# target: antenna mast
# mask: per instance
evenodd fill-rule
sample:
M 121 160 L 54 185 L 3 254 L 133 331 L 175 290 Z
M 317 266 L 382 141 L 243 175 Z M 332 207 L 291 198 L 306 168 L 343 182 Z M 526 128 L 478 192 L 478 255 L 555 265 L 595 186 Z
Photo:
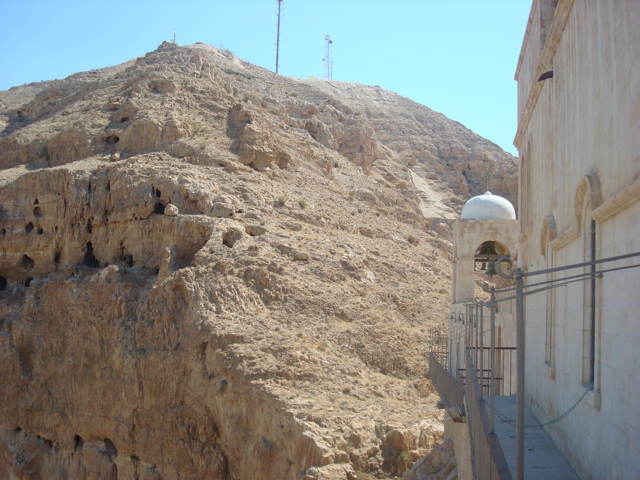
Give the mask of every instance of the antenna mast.
M 277 22 L 277 26 L 276 49 L 276 58 L 275 73 L 278 74 L 279 66 L 279 58 L 280 36 L 281 14 L 281 7 L 283 0 L 277 0 L 278 4 Z
M 176 44 L 176 28 L 174 28 L 173 44 Z
M 325 63 L 325 74 L 324 78 L 328 80 L 332 80 L 332 63 L 330 53 L 330 45 L 334 42 L 330 39 L 330 35 L 327 34 L 325 37 L 325 56 L 323 60 Z

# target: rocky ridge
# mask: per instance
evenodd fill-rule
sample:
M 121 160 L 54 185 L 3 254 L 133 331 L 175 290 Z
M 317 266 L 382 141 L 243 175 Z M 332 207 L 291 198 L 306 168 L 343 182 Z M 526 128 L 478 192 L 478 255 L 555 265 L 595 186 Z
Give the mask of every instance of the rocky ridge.
M 395 478 L 438 443 L 442 432 L 432 384 L 424 378 L 428 332 L 443 325 L 450 296 L 448 223 L 470 194 L 481 193 L 485 171 L 493 170 L 494 191 L 515 201 L 515 165 L 513 157 L 444 116 L 378 87 L 280 77 L 206 44 L 183 47 L 165 43 L 156 51 L 116 67 L 76 74 L 62 81 L 27 85 L 0 93 L 0 291 L 0 350 L 3 388 L 0 394 L 0 463 L 14 478 L 127 478 L 150 479 L 199 478 Z

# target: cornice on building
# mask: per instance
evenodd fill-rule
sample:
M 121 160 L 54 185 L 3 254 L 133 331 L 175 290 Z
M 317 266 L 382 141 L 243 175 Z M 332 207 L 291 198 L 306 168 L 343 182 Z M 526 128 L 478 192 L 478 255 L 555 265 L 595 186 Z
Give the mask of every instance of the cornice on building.
M 548 35 L 546 39 L 544 47 L 539 57 L 538 64 L 527 100 L 521 116 L 518 122 L 518 129 L 514 140 L 514 144 L 519 151 L 522 145 L 523 139 L 539 97 L 544 82 L 538 82 L 537 80 L 540 76 L 551 68 L 553 60 L 573 6 L 575 0 L 559 0 Z M 528 38 L 531 34 L 530 30 L 531 18 L 531 13 L 521 51 L 516 74 L 516 81 L 518 78 L 523 56 Z
M 602 222 L 613 216 L 622 210 L 628 207 L 640 199 L 640 177 L 634 181 L 634 182 L 594 210 L 592 214 L 593 219 L 598 222 Z

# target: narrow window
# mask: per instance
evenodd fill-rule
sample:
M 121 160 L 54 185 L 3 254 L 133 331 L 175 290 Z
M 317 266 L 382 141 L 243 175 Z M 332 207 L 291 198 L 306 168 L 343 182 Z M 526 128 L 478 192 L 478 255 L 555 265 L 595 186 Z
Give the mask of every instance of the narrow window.
M 596 320 L 596 274 L 596 266 L 593 262 L 590 267 L 589 292 L 589 357 L 588 382 L 592 384 L 594 383 L 595 375 L 595 342 Z M 596 222 L 592 219 L 590 222 L 590 261 L 594 262 L 596 259 Z
M 585 267 L 586 278 L 584 282 L 583 321 L 583 356 L 582 381 L 586 384 L 594 384 L 595 378 L 595 354 L 597 314 L 597 288 L 596 267 L 593 263 Z M 594 262 L 597 258 L 597 225 L 595 220 L 591 219 L 591 210 L 590 205 L 587 205 L 583 219 L 583 234 L 584 256 L 585 262 Z
M 553 339 L 554 317 L 555 314 L 554 309 L 554 304 L 555 288 L 552 288 L 553 283 L 549 283 L 550 288 L 546 289 L 546 313 L 545 336 L 545 363 L 550 366 L 552 365 L 553 344 L 554 338 Z M 553 251 L 547 242 L 547 269 L 553 269 Z M 550 282 L 554 279 L 554 273 L 547 273 L 547 281 Z

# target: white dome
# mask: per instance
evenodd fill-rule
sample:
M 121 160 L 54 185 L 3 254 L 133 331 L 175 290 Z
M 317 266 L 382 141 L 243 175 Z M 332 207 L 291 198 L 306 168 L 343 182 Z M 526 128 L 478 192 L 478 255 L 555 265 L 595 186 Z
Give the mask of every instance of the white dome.
M 516 219 L 515 209 L 509 201 L 502 197 L 494 195 L 487 191 L 482 195 L 474 197 L 467 201 L 462 210 L 462 219 L 489 220 L 489 219 L 512 220 Z

